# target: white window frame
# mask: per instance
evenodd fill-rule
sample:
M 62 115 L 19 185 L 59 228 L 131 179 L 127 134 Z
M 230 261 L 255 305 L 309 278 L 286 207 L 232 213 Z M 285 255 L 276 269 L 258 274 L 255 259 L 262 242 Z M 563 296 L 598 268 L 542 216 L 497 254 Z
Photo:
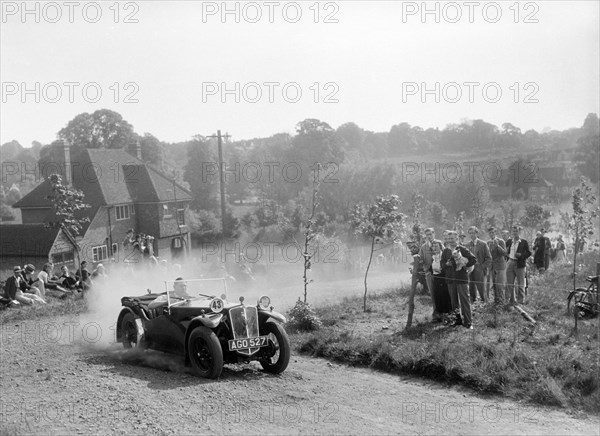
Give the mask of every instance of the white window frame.
M 116 218 L 117 221 L 129 219 L 130 217 L 130 210 L 129 205 L 117 205 L 119 206 L 115 206 Z
M 171 207 L 169 207 L 169 203 L 165 203 L 162 205 L 163 211 L 163 219 L 169 219 L 173 217 Z
M 177 208 L 176 211 L 176 215 L 177 225 L 180 226 L 184 226 L 185 224 L 185 209 L 183 208 Z
M 98 246 L 92 247 L 92 258 L 93 262 L 98 262 L 103 261 L 108 259 L 108 252 L 107 245 L 102 245 Z

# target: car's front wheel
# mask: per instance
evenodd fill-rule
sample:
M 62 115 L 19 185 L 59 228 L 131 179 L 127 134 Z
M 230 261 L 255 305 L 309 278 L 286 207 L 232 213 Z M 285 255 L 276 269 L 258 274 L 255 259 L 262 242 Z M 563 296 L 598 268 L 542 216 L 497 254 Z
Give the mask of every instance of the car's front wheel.
M 201 377 L 213 379 L 220 376 L 223 368 L 223 354 L 221 346 L 217 337 L 209 328 L 201 326 L 194 329 L 191 333 L 188 340 L 188 351 L 191 364 L 197 375 Z
M 273 322 L 268 322 L 264 324 L 261 334 L 268 336 L 269 345 L 264 350 L 266 356 L 260 360 L 261 366 L 268 372 L 276 374 L 282 373 L 288 367 L 291 352 L 289 339 L 285 330 L 280 324 Z

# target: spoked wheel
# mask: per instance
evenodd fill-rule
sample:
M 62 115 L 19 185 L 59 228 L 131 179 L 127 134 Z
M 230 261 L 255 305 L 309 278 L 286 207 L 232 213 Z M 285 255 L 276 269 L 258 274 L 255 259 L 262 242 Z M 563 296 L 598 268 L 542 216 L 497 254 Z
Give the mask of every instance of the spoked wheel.
M 568 297 L 567 308 L 567 313 L 572 315 L 575 308 L 576 304 L 582 301 L 586 301 L 587 293 L 585 289 L 578 289 L 571 292 Z
M 277 374 L 281 373 L 287 368 L 290 357 L 290 345 L 288 336 L 283 327 L 279 324 L 272 322 L 266 322 L 261 333 L 268 336 L 269 346 L 264 348 L 265 357 L 259 361 L 261 365 L 267 372 Z
M 122 324 L 122 341 L 124 348 L 129 349 L 138 347 L 137 336 L 137 329 L 134 314 L 128 313 L 123 317 Z
M 213 379 L 220 376 L 223 368 L 223 355 L 221 346 L 217 337 L 211 330 L 205 327 L 198 327 L 192 331 L 188 340 L 188 350 L 190 361 L 195 372 L 201 377 Z

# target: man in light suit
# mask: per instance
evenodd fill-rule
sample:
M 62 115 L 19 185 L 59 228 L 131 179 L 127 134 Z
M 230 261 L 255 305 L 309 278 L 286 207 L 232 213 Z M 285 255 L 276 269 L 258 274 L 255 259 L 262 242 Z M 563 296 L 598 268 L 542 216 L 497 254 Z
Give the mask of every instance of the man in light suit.
M 435 304 L 433 278 L 431 268 L 433 260 L 433 245 L 436 241 L 441 244 L 441 241 L 435 239 L 435 230 L 432 228 L 426 228 L 424 232 L 426 240 L 424 244 L 420 247 L 419 255 L 423 263 L 423 269 L 425 272 L 425 278 L 428 289 L 432 299 L 433 310 L 432 317 L 432 321 L 441 321 L 441 316 L 438 312 Z
M 528 242 L 519 236 L 521 228 L 516 225 L 512 227 L 512 237 L 506 242 L 507 262 L 506 276 L 507 278 L 507 289 L 509 296 L 509 305 L 524 304 L 525 288 L 524 290 L 526 261 L 531 255 L 528 245 Z M 515 292 L 515 278 L 517 281 L 517 289 Z
M 504 298 L 506 279 L 506 246 L 505 241 L 497 236 L 496 229 L 493 227 L 489 227 L 488 232 L 490 239 L 487 244 L 492 258 L 492 261 L 490 269 L 490 276 L 492 284 L 494 288 L 494 301 L 495 305 L 504 305 Z
M 468 230 L 470 241 L 464 246 L 477 258 L 477 262 L 469 276 L 469 289 L 471 301 L 473 304 L 476 300 L 478 291 L 481 301 L 485 302 L 486 300 L 484 288 L 485 275 L 492 261 L 492 260 L 488 246 L 485 242 L 478 238 L 479 229 L 475 226 L 471 226 Z

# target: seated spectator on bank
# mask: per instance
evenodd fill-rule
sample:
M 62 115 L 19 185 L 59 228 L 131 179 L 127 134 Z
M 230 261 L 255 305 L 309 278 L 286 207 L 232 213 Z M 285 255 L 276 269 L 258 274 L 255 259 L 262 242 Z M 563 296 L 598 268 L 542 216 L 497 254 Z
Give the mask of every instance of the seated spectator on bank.
M 65 290 L 60 288 L 60 283 L 54 276 L 53 271 L 54 267 L 52 263 L 46 263 L 38 274 L 37 278 L 38 278 L 40 286 L 40 290 L 42 291 L 42 295 L 45 296 L 48 290 L 55 291 L 64 292 Z
M 13 275 L 7 278 L 5 282 L 4 291 L 4 296 L 9 302 L 9 307 L 20 307 L 20 303 L 17 299 L 17 291 L 21 292 L 20 291 L 20 283 L 23 279 L 20 266 L 15 266 L 13 269 Z M 27 298 L 23 304 L 31 305 L 34 302 Z
M 70 271 L 66 265 L 61 266 L 61 275 L 59 279 L 61 286 L 67 290 L 81 292 L 81 286 L 79 282 L 74 277 L 70 275 Z
M 23 291 L 31 290 L 31 286 L 27 282 L 23 270 L 18 266 L 13 267 L 13 275 L 6 280 L 5 287 L 5 295 L 8 300 L 10 300 L 10 306 L 17 307 L 20 305 L 32 305 L 36 303 L 40 303 L 45 304 L 45 301 L 37 295 L 33 293 L 27 293 Z
M 42 292 L 39 288 L 44 286 L 34 275 L 35 271 L 35 267 L 31 264 L 27 264 L 22 271 L 23 280 L 19 283 L 21 291 L 28 297 L 32 299 L 36 302 L 43 304 L 46 304 L 46 302 L 42 297 Z

